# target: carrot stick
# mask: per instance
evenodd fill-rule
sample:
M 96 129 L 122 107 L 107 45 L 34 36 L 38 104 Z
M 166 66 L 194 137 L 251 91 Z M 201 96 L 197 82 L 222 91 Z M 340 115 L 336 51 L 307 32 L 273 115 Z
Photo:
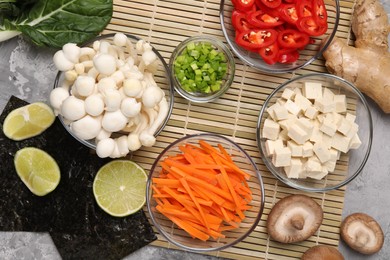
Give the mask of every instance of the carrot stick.
M 192 236 L 204 241 L 208 240 L 210 236 L 203 232 L 195 228 L 190 224 L 176 217 L 169 214 L 166 214 L 167 217 L 178 226 L 184 230 Z
M 179 180 L 173 179 L 154 178 L 153 178 L 152 179 L 153 183 L 157 185 L 158 187 L 163 186 L 167 186 L 171 188 L 177 188 L 181 187 L 181 184 Z
M 225 159 L 226 159 L 233 163 L 233 159 L 232 161 L 231 157 L 227 152 L 224 147 L 220 144 L 217 145 L 221 153 L 224 155 Z

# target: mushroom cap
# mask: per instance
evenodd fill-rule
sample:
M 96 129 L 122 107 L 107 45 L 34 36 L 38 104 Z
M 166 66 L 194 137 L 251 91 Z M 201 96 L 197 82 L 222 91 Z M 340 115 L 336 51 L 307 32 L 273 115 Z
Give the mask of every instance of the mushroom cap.
M 335 248 L 330 246 L 321 245 L 317 245 L 309 249 L 302 255 L 301 260 L 314 260 L 312 259 L 319 260 L 344 260 L 344 258 L 342 254 Z
M 282 199 L 275 204 L 268 216 L 267 225 L 267 229 L 270 236 L 275 240 L 282 243 L 291 243 L 303 241 L 313 235 L 321 225 L 323 218 L 323 212 L 321 207 L 311 198 L 305 195 L 299 195 L 297 194 L 288 196 Z
M 384 235 L 382 230 L 379 224 L 370 216 L 364 213 L 354 213 L 345 218 L 340 227 L 341 237 L 351 248 L 363 254 L 373 254 L 379 251 L 382 247 L 384 243 Z

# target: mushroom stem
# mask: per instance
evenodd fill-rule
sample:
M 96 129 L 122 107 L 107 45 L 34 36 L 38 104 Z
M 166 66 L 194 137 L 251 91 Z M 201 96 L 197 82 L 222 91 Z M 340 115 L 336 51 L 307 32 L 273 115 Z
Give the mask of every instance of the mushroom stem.
M 296 229 L 299 230 L 303 230 L 303 229 L 305 222 L 305 221 L 302 215 L 294 215 L 290 220 L 291 225 Z

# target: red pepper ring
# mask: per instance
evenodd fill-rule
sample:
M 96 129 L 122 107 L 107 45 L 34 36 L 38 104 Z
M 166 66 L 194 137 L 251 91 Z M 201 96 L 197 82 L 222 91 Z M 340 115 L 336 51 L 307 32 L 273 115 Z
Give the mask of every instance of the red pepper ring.
M 309 43 L 310 39 L 309 35 L 307 35 L 307 34 L 294 29 L 287 29 L 285 30 L 280 32 L 278 36 L 278 41 L 279 45 L 281 48 L 292 49 L 299 49 L 303 48 Z
M 303 32 L 311 36 L 318 36 L 322 35 L 326 32 L 328 28 L 328 24 L 327 23 L 323 24 L 318 24 L 314 18 L 312 17 L 303 17 L 297 20 L 297 27 L 299 31 Z
M 238 32 L 249 30 L 253 28 L 255 27 L 248 22 L 247 17 L 247 16 L 244 12 L 236 11 L 238 10 L 233 10 L 231 18 L 232 20 L 232 25 L 236 31 L 240 31 Z
M 260 48 L 259 53 L 259 54 L 266 63 L 272 65 L 278 62 L 279 52 L 279 46 L 277 42 L 274 42 L 274 43 L 268 46 Z
M 262 3 L 266 6 L 270 8 L 276 8 L 281 4 L 282 0 L 261 0 Z
M 318 25 L 323 25 L 327 24 L 327 11 L 323 0 L 313 0 L 312 7 L 313 5 L 313 14 L 316 21 Z
M 298 15 L 296 7 L 296 4 L 282 4 L 278 7 L 279 11 L 280 17 L 285 21 L 290 24 L 291 24 L 295 25 L 298 19 Z
M 292 63 L 299 59 L 299 52 L 295 49 L 279 49 L 278 56 L 278 62 L 281 63 Z
M 249 23 L 254 26 L 262 29 L 269 28 L 273 28 L 280 25 L 284 23 L 284 21 L 277 16 L 267 13 L 261 10 L 257 10 L 256 12 L 251 12 L 253 13 L 248 14 L 247 18 Z
M 232 2 L 235 8 L 236 9 L 240 11 L 247 12 L 245 11 L 250 11 L 255 3 L 255 0 L 232 0 Z
M 298 16 L 299 17 L 305 17 L 312 16 L 312 1 L 310 0 L 299 0 L 301 1 L 297 1 L 296 8 L 297 8 Z
M 246 49 L 251 51 L 254 50 L 271 45 L 273 43 L 277 40 L 278 34 L 276 30 L 272 29 L 251 29 L 253 30 L 244 31 L 237 34 L 235 40 L 238 45 Z

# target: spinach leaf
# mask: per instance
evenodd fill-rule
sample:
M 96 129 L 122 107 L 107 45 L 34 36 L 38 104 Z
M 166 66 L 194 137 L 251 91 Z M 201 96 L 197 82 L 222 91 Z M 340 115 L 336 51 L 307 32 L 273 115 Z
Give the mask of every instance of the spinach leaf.
M 24 6 L 20 8 L 20 14 L 14 19 L 10 19 L 6 17 L 0 18 L 0 41 L 5 40 L 22 33 L 32 40 L 36 44 L 40 46 L 44 45 L 56 48 L 60 48 L 66 43 L 70 42 L 80 44 L 94 37 L 106 27 L 112 16 L 113 9 L 112 4 L 112 0 L 38 0 L 27 8 Z

